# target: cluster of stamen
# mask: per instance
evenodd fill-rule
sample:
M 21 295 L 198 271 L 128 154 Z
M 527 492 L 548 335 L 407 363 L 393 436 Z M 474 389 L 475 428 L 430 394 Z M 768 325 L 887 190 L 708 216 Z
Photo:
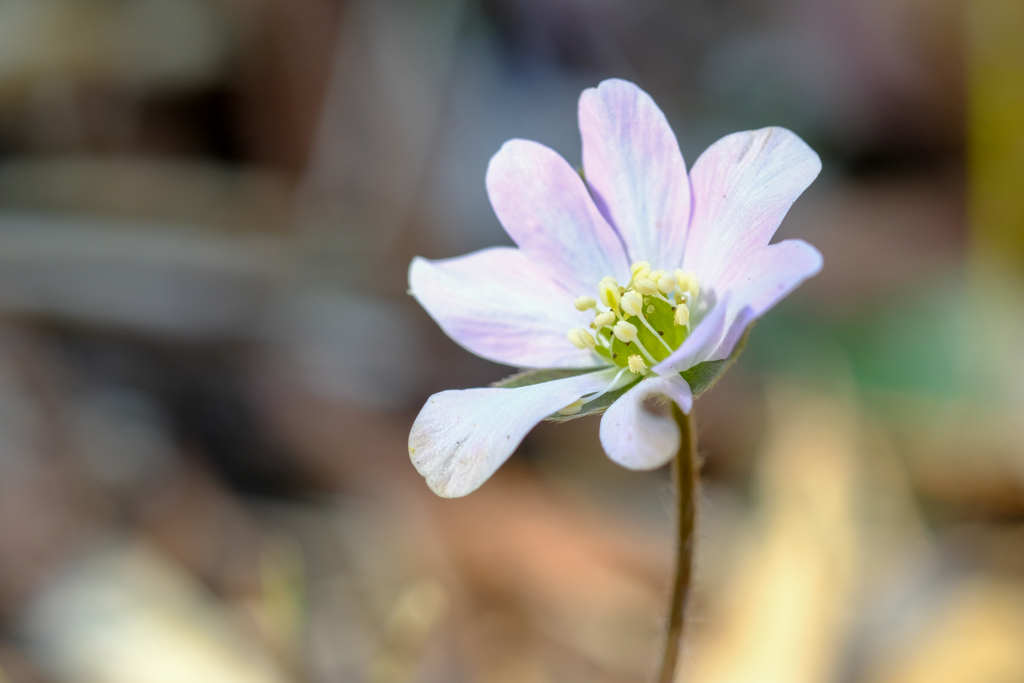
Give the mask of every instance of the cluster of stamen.
M 605 277 L 598 285 L 598 299 L 584 295 L 575 300 L 574 305 L 580 311 L 594 310 L 594 319 L 588 328 L 574 328 L 568 331 L 568 339 L 578 348 L 592 350 L 632 373 L 642 375 L 677 349 L 690 332 L 690 309 L 700 292 L 696 274 L 676 269 L 673 273 L 651 269 L 650 263 L 641 261 L 631 265 L 631 279 L 623 287 L 612 277 Z
M 648 262 L 636 262 L 631 267 L 631 277 L 626 286 L 620 286 L 614 278 L 606 277 L 598 284 L 598 300 L 588 296 L 578 297 L 573 304 L 580 311 L 594 310 L 594 319 L 588 328 L 572 328 L 567 334 L 569 341 L 578 348 L 593 350 L 621 368 L 607 387 L 597 393 L 581 398 L 557 412 L 563 415 L 578 415 L 584 405 L 632 381 L 620 382 L 624 374 L 629 373 L 634 377 L 647 374 L 650 368 L 667 357 L 681 345 L 690 332 L 690 310 L 700 291 L 695 273 L 676 270 L 672 273 L 652 269 Z

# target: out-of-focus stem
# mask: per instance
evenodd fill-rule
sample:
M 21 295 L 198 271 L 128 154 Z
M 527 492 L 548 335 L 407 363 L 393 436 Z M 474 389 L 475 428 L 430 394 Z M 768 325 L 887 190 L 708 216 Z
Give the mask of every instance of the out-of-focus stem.
M 673 414 L 681 433 L 680 445 L 673 467 L 673 478 L 675 482 L 678 515 L 677 560 L 668 618 L 665 649 L 658 683 L 672 683 L 676 673 L 684 631 L 686 605 L 691 577 L 698 467 L 696 456 L 696 437 L 693 416 L 685 414 L 673 401 L 672 406 Z

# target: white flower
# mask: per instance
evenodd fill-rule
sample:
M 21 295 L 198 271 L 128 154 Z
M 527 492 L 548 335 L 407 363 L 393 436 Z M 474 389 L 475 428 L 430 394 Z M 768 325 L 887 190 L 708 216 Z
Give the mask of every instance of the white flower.
M 413 259 L 408 277 L 412 294 L 452 339 L 479 356 L 515 367 L 562 371 L 529 374 L 505 386 L 440 392 L 429 399 L 412 426 L 409 443 L 411 460 L 437 494 L 448 497 L 462 496 L 478 488 L 512 453 L 529 430 L 545 417 L 596 413 L 614 398 L 601 419 L 600 438 L 608 457 L 631 469 L 652 469 L 667 463 L 680 445 L 675 421 L 643 409 L 644 399 L 664 395 L 689 413 L 694 395 L 684 376 L 729 358 L 748 326 L 822 266 L 820 252 L 800 239 L 768 244 L 790 206 L 821 170 L 819 157 L 793 133 L 780 127 L 737 133 L 715 142 L 687 172 L 674 134 L 653 100 L 633 83 L 611 79 L 583 93 L 578 104 L 585 180 L 555 152 L 535 142 L 511 139 L 491 160 L 485 180 L 492 207 L 518 248 L 497 247 L 446 260 Z M 518 386 L 554 375 L 559 379 Z

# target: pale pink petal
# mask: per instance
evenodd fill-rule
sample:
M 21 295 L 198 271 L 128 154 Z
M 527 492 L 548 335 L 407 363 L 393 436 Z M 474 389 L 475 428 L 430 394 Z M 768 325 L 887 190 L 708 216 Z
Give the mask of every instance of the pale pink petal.
M 745 259 L 752 253 L 768 244 L 791 205 L 820 172 L 820 158 L 795 134 L 783 128 L 766 128 L 759 130 L 731 134 L 715 143 L 698 158 L 691 171 L 693 214 L 687 239 L 684 270 L 696 271 L 702 286 L 717 284 L 719 275 L 732 262 Z
M 609 407 L 601 419 L 600 438 L 604 449 L 609 458 L 628 469 L 647 470 L 657 468 L 669 461 L 678 450 L 680 443 L 679 428 L 671 417 L 655 414 L 644 407 L 644 401 L 653 397 L 664 396 L 675 402 L 687 414 L 692 406 L 692 394 L 688 385 L 678 374 L 666 377 L 647 377 L 624 394 Z
M 708 359 L 715 360 L 727 358 L 749 324 L 764 314 L 790 293 L 801 283 L 821 270 L 823 263 L 821 254 L 812 246 L 801 240 L 787 240 L 757 250 L 744 259 L 729 264 L 719 278 L 725 293 L 726 305 L 725 328 L 717 348 L 708 355 Z
M 413 424 L 409 439 L 409 451 L 412 462 L 434 492 L 444 497 L 461 497 L 475 490 L 506 461 L 529 431 L 543 418 L 572 403 L 582 396 L 604 389 L 614 376 L 616 370 L 611 369 L 520 388 L 484 388 L 444 391 L 430 397 Z
M 450 337 L 472 353 L 496 362 L 523 368 L 583 368 L 604 365 L 603 361 L 590 351 L 577 349 L 565 336 L 571 327 L 586 327 L 593 315 L 577 311 L 573 305 L 574 296 L 550 280 L 544 272 L 517 248 L 499 247 L 482 250 L 460 257 L 437 261 L 415 258 L 410 266 L 409 279 L 411 293 Z
M 629 263 L 620 239 L 597 209 L 578 173 L 555 152 L 538 143 L 522 140 L 511 140 L 505 143 L 489 164 L 486 181 L 490 201 L 498 218 L 512 239 L 551 279 L 575 295 L 595 296 L 598 283 L 604 276 L 629 277 Z
M 730 306 L 727 300 L 720 298 L 696 325 L 680 347 L 665 359 L 651 369 L 656 373 L 663 376 L 671 376 L 688 369 L 710 358 L 717 351 L 728 328 L 726 324 Z
M 800 283 L 820 271 L 823 258 L 814 247 L 800 240 L 787 240 L 757 250 L 743 259 L 728 264 L 721 276 L 722 286 L 704 293 L 701 297 L 713 297 L 718 299 L 712 310 L 701 320 L 692 333 L 676 351 L 652 369 L 661 376 L 684 371 L 704 361 L 722 360 L 728 357 L 747 327 L 795 289 Z
M 671 270 L 681 265 L 690 213 L 690 190 L 685 164 L 676 139 L 664 115 L 649 95 L 635 85 L 623 80 L 611 79 L 583 92 L 579 102 L 579 116 L 585 176 L 597 205 L 623 239 L 631 261 L 648 260 L 653 267 Z

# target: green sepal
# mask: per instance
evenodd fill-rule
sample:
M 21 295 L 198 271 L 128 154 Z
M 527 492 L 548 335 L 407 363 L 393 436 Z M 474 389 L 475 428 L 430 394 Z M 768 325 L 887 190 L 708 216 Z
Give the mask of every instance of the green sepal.
M 518 388 L 593 372 L 615 368 L 615 366 L 581 369 L 548 369 L 524 370 L 492 384 L 491 386 L 501 388 Z M 571 415 L 560 415 L 556 413 L 549 416 L 544 420 L 555 422 L 563 422 L 589 415 L 602 413 L 619 397 L 628 390 L 631 385 L 607 393 L 596 400 L 585 405 L 579 414 Z
M 744 332 L 728 358 L 716 361 L 706 361 L 680 373 L 687 382 L 695 399 L 710 389 L 736 361 L 746 345 L 752 327 L 752 323 Z M 490 386 L 501 388 L 518 388 L 575 376 L 605 369 L 599 367 L 582 369 L 546 369 L 524 370 L 494 383 Z M 553 422 L 565 422 L 587 416 L 603 413 L 616 400 L 635 384 L 631 384 L 625 387 L 606 393 L 598 399 L 585 405 L 579 414 L 571 415 L 553 414 L 544 419 Z
M 600 366 L 595 368 L 575 369 L 530 369 L 521 371 L 491 384 L 492 387 L 503 388 L 518 388 L 576 376 L 605 369 L 606 367 Z
M 635 385 L 635 382 L 616 390 L 608 392 L 596 400 L 584 405 L 579 413 L 571 415 L 563 415 L 555 413 L 545 418 L 545 421 L 560 423 L 592 415 L 601 414 L 606 411 L 611 404 Z
M 687 382 L 695 399 L 710 389 L 725 373 L 734 364 L 745 347 L 753 324 L 750 324 L 746 329 L 741 337 L 737 342 L 728 358 L 716 361 L 706 361 L 680 373 Z

